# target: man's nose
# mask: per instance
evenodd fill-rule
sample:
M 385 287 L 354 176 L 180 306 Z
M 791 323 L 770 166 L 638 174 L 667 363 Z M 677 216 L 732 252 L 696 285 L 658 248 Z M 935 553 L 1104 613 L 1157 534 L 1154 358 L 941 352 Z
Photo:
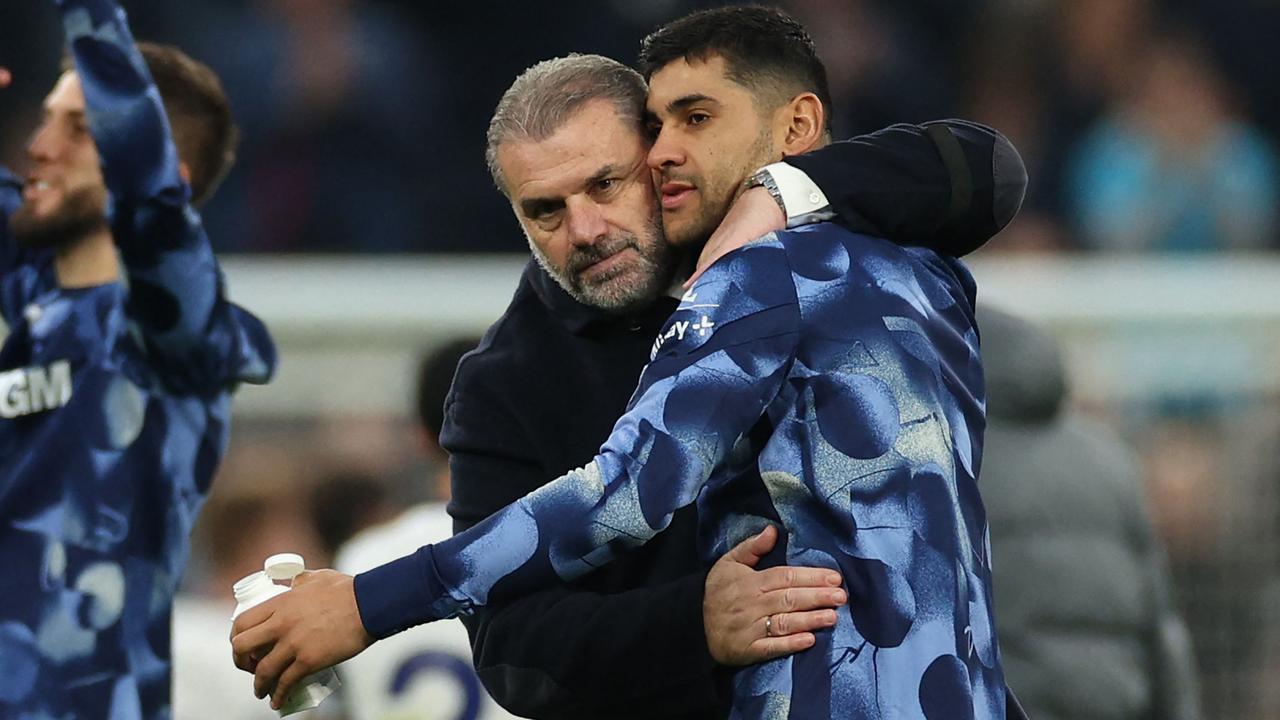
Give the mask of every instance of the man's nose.
M 685 153 L 683 147 L 677 140 L 674 133 L 664 129 L 658 132 L 655 138 L 647 156 L 647 163 L 651 169 L 660 170 L 668 166 L 676 166 L 683 165 L 685 161 Z
M 577 201 L 571 200 L 567 203 L 567 209 L 568 230 L 570 242 L 575 246 L 582 247 L 590 246 L 606 235 L 608 231 L 608 224 L 601 209 L 597 203 L 589 199 L 584 198 Z
M 27 148 L 27 153 L 30 159 L 37 161 L 47 161 L 56 156 L 56 138 L 52 128 L 46 124 L 38 127 L 32 136 Z

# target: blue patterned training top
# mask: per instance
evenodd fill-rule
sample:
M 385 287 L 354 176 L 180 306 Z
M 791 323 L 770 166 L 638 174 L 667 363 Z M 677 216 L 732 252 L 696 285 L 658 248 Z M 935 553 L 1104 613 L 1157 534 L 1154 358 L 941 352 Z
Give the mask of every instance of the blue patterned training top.
M 784 539 L 772 562 L 840 570 L 850 597 L 834 628 L 819 632 L 817 646 L 793 656 L 739 670 L 733 684 L 733 718 L 810 718 L 1003 720 L 1005 688 L 995 634 L 985 514 L 976 483 L 984 424 L 984 390 L 973 311 L 974 284 L 960 262 L 822 224 L 772 236 L 727 256 L 708 270 L 684 299 L 658 339 L 630 406 L 593 462 L 547 485 L 464 533 L 356 578 L 357 597 L 367 630 L 380 637 L 417 622 L 455 615 L 551 581 L 578 577 L 663 530 L 675 509 L 697 502 L 703 558 L 709 563 L 768 522 L 780 524 Z
M 160 101 L 119 9 L 110 0 L 67 0 L 59 3 L 111 199 L 112 233 L 121 252 L 127 282 L 75 289 L 59 288 L 48 253 L 22 251 L 9 235 L 8 219 L 21 202 L 19 181 L 0 170 L 0 311 L 10 331 L 0 350 L 0 659 L 0 718 L 169 718 L 171 602 L 188 555 L 189 533 L 228 438 L 229 393 L 238 382 L 265 383 L 275 367 L 275 351 L 265 328 L 254 316 L 224 300 L 221 276 L 185 185 Z

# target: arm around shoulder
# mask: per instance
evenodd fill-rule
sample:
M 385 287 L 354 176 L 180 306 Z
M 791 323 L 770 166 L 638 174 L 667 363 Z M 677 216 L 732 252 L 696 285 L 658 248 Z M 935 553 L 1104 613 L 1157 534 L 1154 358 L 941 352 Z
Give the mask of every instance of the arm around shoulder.
M 920 125 L 900 124 L 785 159 L 788 164 L 805 172 L 829 199 L 836 222 L 854 231 L 886 238 L 900 244 L 921 246 L 958 258 L 980 247 L 1013 219 L 1021 205 L 1027 182 L 1026 169 L 1015 147 L 1000 132 L 979 124 L 961 120 L 943 120 Z

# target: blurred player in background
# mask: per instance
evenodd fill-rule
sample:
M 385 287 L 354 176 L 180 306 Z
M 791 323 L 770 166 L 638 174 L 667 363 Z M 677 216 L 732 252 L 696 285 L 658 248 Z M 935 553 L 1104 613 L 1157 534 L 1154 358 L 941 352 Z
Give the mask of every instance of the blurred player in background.
M 308 558 L 319 555 L 317 535 L 302 504 L 297 501 L 297 489 L 287 482 L 227 485 L 228 467 L 220 471 L 219 487 L 202 510 L 193 534 L 196 547 L 213 548 L 203 574 L 190 571 L 174 601 L 172 627 L 173 700 L 172 713 L 173 720 L 206 720 L 214 715 L 220 720 L 272 720 L 279 717 L 267 704 L 253 696 L 251 679 L 239 672 L 227 672 L 225 647 L 211 640 L 225 635 L 236 604 L 231 587 L 247 575 L 262 569 L 264 559 L 285 547 Z
M 341 666 L 344 685 L 340 693 L 353 720 L 375 720 L 393 717 L 399 720 L 450 720 L 456 717 L 489 720 L 512 717 L 487 695 L 472 665 L 470 644 L 465 628 L 457 621 L 420 626 L 388 639 Z M 416 550 L 425 541 L 440 541 L 452 536 L 452 523 L 446 510 L 450 489 L 447 458 L 438 444 L 445 400 L 461 357 L 478 346 L 480 338 L 461 338 L 447 342 L 424 357 L 418 370 L 417 411 L 423 449 L 439 470 L 431 479 L 433 501 L 414 506 L 392 521 L 357 534 L 338 553 L 333 566 L 341 572 L 356 574 Z M 251 677 L 240 675 L 251 685 Z
M 477 412 L 470 436 L 458 436 L 454 448 L 455 503 L 468 482 L 478 482 L 481 475 L 469 480 L 462 472 L 479 454 L 492 458 L 494 490 L 516 486 L 511 477 L 540 458 L 561 453 L 565 444 L 574 441 L 565 426 L 582 422 L 577 416 L 593 416 L 606 411 L 595 403 L 613 346 L 591 351 L 598 339 L 609 332 L 611 313 L 592 310 L 588 304 L 613 310 L 612 317 L 620 317 L 620 331 L 641 328 L 645 313 L 665 315 L 673 306 L 651 305 L 666 284 L 654 278 L 663 256 L 655 248 L 653 228 L 656 206 L 642 165 L 647 145 L 634 133 L 639 110 L 603 91 L 613 80 L 592 76 L 578 67 L 588 59 L 547 62 L 533 69 L 507 95 L 519 94 L 518 86 L 536 84 L 540 75 L 559 75 L 558 87 L 552 79 L 540 97 L 549 101 L 549 119 L 538 118 L 539 102 L 527 105 L 530 115 L 514 113 L 525 120 L 529 135 L 511 138 L 511 155 L 501 142 L 496 150 L 502 172 L 499 178 L 544 265 L 559 282 L 564 295 L 547 294 L 548 282 L 525 281 L 506 318 L 489 333 L 481 349 L 462 365 L 450 405 L 451 420 L 465 412 Z M 502 629 L 506 643 L 535 661 L 507 673 L 506 692 L 516 703 L 521 701 L 517 681 L 535 698 L 560 696 L 556 710 L 539 709 L 540 716 L 592 716 L 587 704 L 609 708 L 610 699 L 598 696 L 614 692 L 612 710 L 595 710 L 595 716 L 724 716 L 724 707 L 717 708 L 717 659 L 722 667 L 784 655 L 813 644 L 815 637 L 807 631 L 829 626 L 830 611 L 786 613 L 786 608 L 772 609 L 767 601 L 740 614 L 738 604 L 753 605 L 750 596 L 742 602 L 712 602 L 711 595 L 718 588 L 692 558 L 693 528 L 685 541 L 674 541 L 657 557 L 690 563 L 687 577 L 669 575 L 668 588 L 643 578 L 642 586 L 606 599 L 618 599 L 618 607 L 631 610 L 617 615 L 617 622 L 603 624 L 595 613 L 601 594 L 574 593 L 568 587 L 526 609 L 532 623 Z M 337 655 L 360 649 L 366 627 L 376 637 L 403 627 L 400 623 L 409 615 L 446 609 L 454 601 L 445 597 L 432 610 L 434 578 L 405 565 L 422 560 L 431 550 L 424 550 L 417 557 L 361 575 L 353 597 L 349 578 L 318 572 L 297 585 L 292 598 L 273 601 L 271 622 L 248 631 L 267 611 L 242 617 L 235 645 L 242 658 L 253 649 L 278 639 L 277 650 L 257 665 L 259 691 L 284 691 L 291 680 L 319 658 L 331 659 L 335 644 L 349 643 Z M 943 139 L 935 139 L 932 128 L 906 128 L 851 145 L 864 150 L 871 146 L 868 165 L 883 168 L 892 153 L 877 154 L 885 145 L 903 148 L 903 156 L 927 161 L 919 177 L 935 178 L 934 168 L 941 168 L 941 193 L 923 192 L 920 184 L 910 187 L 925 199 L 909 217 L 926 224 L 932 233 L 940 228 L 986 229 L 986 238 L 1009 220 L 1021 195 L 1016 153 L 988 130 L 958 124 L 961 132 L 942 126 Z M 469 610 L 493 601 L 500 612 L 508 602 L 500 597 L 528 584 L 524 582 L 553 568 L 567 575 L 576 574 L 609 558 L 611 553 L 595 544 L 599 537 L 578 546 L 576 539 L 567 540 L 573 548 L 556 551 L 570 522 L 537 523 L 537 533 L 550 534 L 551 558 L 543 558 L 540 552 L 527 564 L 524 544 L 529 540 L 531 528 L 505 535 L 488 552 L 472 549 L 459 559 L 466 565 L 494 571 L 468 586 L 479 592 L 463 601 Z M 675 532 L 676 522 L 653 507 L 655 524 L 642 530 L 641 515 L 649 516 L 630 504 L 635 498 L 629 481 L 610 487 L 622 487 L 615 495 L 617 515 L 598 518 L 598 530 L 621 545 L 633 529 L 646 539 L 659 526 Z M 664 345 L 681 355 L 680 340 L 696 345 L 727 332 L 734 336 L 737 327 L 750 334 L 749 323 L 720 322 L 713 318 L 697 328 L 680 318 L 654 349 L 659 359 L 649 369 L 680 364 L 665 354 Z M 986 715 L 989 702 L 999 710 L 1004 696 L 990 634 L 979 637 L 983 663 L 993 677 L 975 677 L 974 682 Z M 525 511 L 537 514 L 547 510 L 543 501 L 559 506 L 576 504 L 574 491 L 544 490 L 518 509 L 509 510 L 488 521 L 482 527 L 512 523 Z M 725 639 L 712 636 L 714 614 L 744 615 L 747 621 L 731 628 L 730 636 L 746 636 L 746 642 L 735 647 L 731 639 L 728 652 L 716 658 L 713 646 Z M 808 578 L 802 584 L 815 590 L 812 602 L 816 607 L 840 604 L 828 594 L 830 571 L 804 571 L 794 568 L 795 575 Z M 731 161 L 742 163 L 736 180 L 725 174 L 718 179 L 728 184 L 715 188 L 689 185 L 709 194 L 715 189 L 736 197 L 735 185 L 752 172 L 751 157 L 733 152 L 726 152 Z M 674 502 L 668 512 L 682 503 L 673 499 L 676 495 L 689 502 L 693 495 L 679 490 L 673 496 L 655 486 L 639 485 L 640 496 L 659 503 Z M 632 458 L 680 457 L 698 465 L 672 445 L 622 454 Z M 736 414 L 729 405 L 717 405 L 724 398 L 713 391 L 700 399 L 709 408 L 723 410 L 707 422 L 724 422 Z M 477 371 L 469 395 L 462 394 L 468 366 L 483 367 L 479 360 L 489 354 L 493 374 Z M 992 167 L 1015 187 L 1013 203 L 994 190 Z M 594 665 L 583 669 L 583 676 L 602 680 L 603 691 L 587 688 L 583 679 L 562 669 L 572 664 Z M 771 572 L 753 573 L 748 569 L 740 588 L 750 586 L 755 594 L 767 597 L 757 583 Z M 767 533 L 749 545 L 742 555 L 763 554 L 772 545 Z M 711 553 L 725 553 L 728 535 L 703 538 L 711 542 Z M 987 597 L 982 567 L 974 571 L 977 598 Z M 545 442 L 528 445 L 529 461 L 513 451 L 525 445 L 516 438 L 536 438 Z M 484 565 L 502 547 L 503 571 Z M 990 629 L 985 600 L 977 601 L 981 614 L 975 621 Z M 951 668 L 942 670 L 935 680 L 951 691 Z M 638 394 L 635 412 L 648 412 L 654 408 Z M 744 490 L 742 511 L 751 514 L 751 492 Z M 645 388 L 667 387 L 665 380 L 646 379 Z M 489 659 L 481 657 L 477 638 L 477 663 L 483 675 Z M 493 409 L 512 403 L 519 406 L 483 415 L 486 404 Z M 539 644 L 532 641 L 545 631 L 542 658 L 536 657 Z M 881 175 L 879 189 L 901 187 Z M 727 204 L 707 212 L 717 223 Z M 981 533 L 980 507 L 970 529 Z M 699 309 L 694 297 L 685 297 L 689 312 Z M 578 562 L 579 553 L 593 547 L 599 551 Z M 728 450 L 723 443 L 702 449 L 715 453 Z M 560 604 L 564 614 L 553 623 L 549 617 Z M 707 238 L 681 236 L 695 247 Z M 919 675 L 896 684 L 898 694 L 905 683 L 919 682 Z M 965 487 L 966 503 L 972 500 L 971 477 Z M 564 311 L 548 316 L 539 304 Z M 597 427 L 608 427 L 594 417 L 583 418 Z M 289 667 L 279 686 L 274 684 L 280 670 Z M 547 403 L 534 403 L 534 397 L 546 392 Z M 880 597 L 858 598 L 858 602 L 879 602 Z M 446 552 L 439 555 L 443 563 L 453 562 Z M 703 356 L 695 350 L 689 355 L 690 362 Z M 612 567 L 588 577 L 607 576 Z M 751 117 L 750 105 L 737 111 Z M 627 556 L 624 561 L 643 557 L 642 552 Z M 716 513 L 724 513 L 733 503 L 720 506 Z M 963 702 L 967 689 L 955 689 Z M 869 651 L 861 668 L 877 653 Z M 911 148 L 924 148 L 924 153 L 912 155 Z M 780 213 L 767 193 L 764 200 Z M 957 138 L 957 134 L 969 141 L 968 149 Z M 957 229 L 950 237 L 969 236 Z M 785 274 L 785 262 L 773 265 Z M 970 150 L 981 161 L 969 162 Z M 1001 157 L 1016 164 L 1000 166 Z M 771 166 L 771 172 L 783 174 L 787 171 Z M 708 597 L 701 608 L 704 584 Z M 589 478 L 582 489 L 591 494 Z M 742 535 L 722 524 L 719 529 Z M 691 608 L 707 609 L 706 617 Z M 686 397 L 698 403 L 697 392 Z M 807 699 L 821 705 L 821 696 Z M 755 512 L 766 513 L 767 502 Z M 978 662 L 967 655 L 963 663 Z M 706 276 L 690 295 L 696 295 Z M 828 203 L 816 203 L 820 212 Z M 861 701 L 876 695 L 868 691 Z M 861 575 L 850 582 L 863 582 Z M 698 444 L 691 436 L 688 443 Z
M 224 298 L 221 277 L 195 207 L 212 193 L 232 162 L 235 131 L 219 84 L 212 72 L 171 47 L 135 46 L 122 11 L 110 0 L 60 0 L 62 17 L 74 67 L 63 74 L 45 101 L 44 118 L 31 140 L 26 178 L 0 173 L 0 311 L 10 331 L 0 351 L 0 554 L 6 571 L 0 606 L 0 654 L 8 669 L 0 679 L 0 717 L 166 718 L 170 714 L 170 605 L 188 555 L 189 532 L 227 442 L 230 393 L 240 382 L 265 383 L 274 371 L 275 350 L 263 324 Z
M 1201 717 L 1195 661 L 1186 627 L 1173 604 L 1165 552 L 1151 523 L 1139 461 L 1109 428 L 1067 407 L 1069 385 L 1060 347 L 1048 333 L 1013 315 L 985 306 L 978 311 L 986 376 L 988 420 L 981 483 L 990 521 L 992 551 L 999 567 L 994 583 L 1000 600 L 1000 636 L 1008 682 L 1017 687 L 1032 717 L 1065 720 L 1194 720 Z

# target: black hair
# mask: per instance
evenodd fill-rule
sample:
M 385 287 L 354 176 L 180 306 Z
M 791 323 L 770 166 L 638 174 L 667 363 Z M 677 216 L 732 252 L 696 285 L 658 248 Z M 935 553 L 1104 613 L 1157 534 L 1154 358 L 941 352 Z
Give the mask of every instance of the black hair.
M 445 400 L 454 378 L 457 367 L 462 356 L 479 346 L 479 338 L 467 337 L 450 340 L 424 356 L 419 365 L 417 388 L 417 420 L 433 439 L 437 439 L 443 425 Z
M 728 78 L 747 88 L 766 106 L 778 106 L 800 92 L 812 92 L 819 98 L 825 110 L 826 122 L 824 129 L 829 131 L 832 117 L 831 96 L 825 67 L 818 56 L 812 39 L 801 24 L 778 9 L 761 6 L 732 6 L 696 12 L 660 27 L 642 41 L 638 65 L 646 80 L 669 63 L 682 59 L 687 62 L 706 61 L 717 55 L 724 58 Z

